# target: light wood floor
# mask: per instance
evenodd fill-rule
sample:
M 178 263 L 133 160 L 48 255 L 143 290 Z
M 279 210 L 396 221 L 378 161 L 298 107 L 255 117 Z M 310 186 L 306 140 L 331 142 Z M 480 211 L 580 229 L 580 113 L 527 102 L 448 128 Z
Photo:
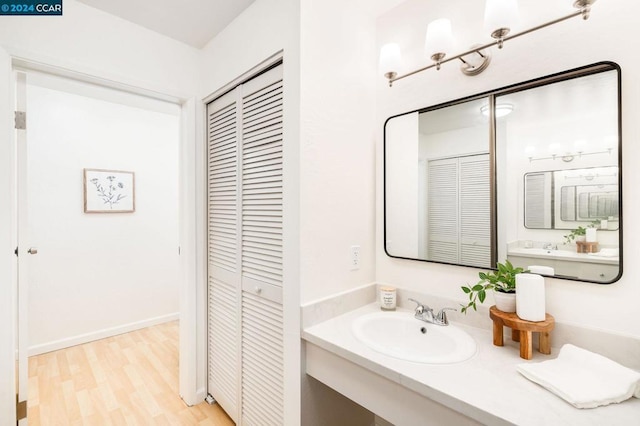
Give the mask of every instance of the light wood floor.
M 68 425 L 204 425 L 225 426 L 235 424 L 218 405 L 211 406 L 204 402 L 194 407 L 187 407 L 178 395 L 178 322 L 177 321 L 29 358 L 29 380 L 28 421 L 30 426 L 47 425 L 63 426 Z

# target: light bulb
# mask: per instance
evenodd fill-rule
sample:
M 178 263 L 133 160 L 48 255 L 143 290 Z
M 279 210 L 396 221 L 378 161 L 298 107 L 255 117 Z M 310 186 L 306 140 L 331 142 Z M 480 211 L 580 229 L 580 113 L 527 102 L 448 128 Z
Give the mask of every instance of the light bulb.
M 428 24 L 425 45 L 425 51 L 434 61 L 440 61 L 448 51 L 452 50 L 453 44 L 451 21 L 448 19 L 443 18 L 435 20 Z
M 392 78 L 396 75 L 401 63 L 401 55 L 399 46 L 395 43 L 388 43 L 383 45 L 380 51 L 379 66 L 380 71 L 388 78 Z
M 518 19 L 518 7 L 517 0 L 487 0 L 485 10 L 485 29 L 490 32 L 493 38 L 500 39 L 507 35 Z

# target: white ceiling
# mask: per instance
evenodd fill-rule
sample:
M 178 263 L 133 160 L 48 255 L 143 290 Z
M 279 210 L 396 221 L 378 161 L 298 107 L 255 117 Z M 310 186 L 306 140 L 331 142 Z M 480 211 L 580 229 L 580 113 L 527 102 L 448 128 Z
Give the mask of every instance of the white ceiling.
M 79 0 L 80 2 L 124 19 L 197 48 L 201 48 L 247 8 L 255 0 Z

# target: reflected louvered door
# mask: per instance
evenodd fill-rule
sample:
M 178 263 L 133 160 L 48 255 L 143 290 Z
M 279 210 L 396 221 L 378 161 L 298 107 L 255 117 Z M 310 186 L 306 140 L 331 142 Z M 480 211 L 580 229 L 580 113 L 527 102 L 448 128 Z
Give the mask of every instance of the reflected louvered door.
M 282 214 L 283 184 L 283 103 L 282 67 L 278 66 L 243 85 L 242 186 L 242 408 L 242 425 L 283 425 L 283 375 L 282 244 L 283 220 Z
M 427 252 L 429 260 L 483 267 L 491 267 L 491 232 L 490 219 L 491 215 L 490 196 L 490 165 L 488 153 L 461 157 L 433 160 L 429 161 L 427 174 L 428 184 L 428 248 Z
M 428 216 L 427 220 L 428 236 L 428 260 L 452 263 L 458 263 L 459 253 L 458 235 L 459 229 L 458 205 L 459 201 L 458 188 L 458 161 L 454 158 L 428 161 Z
M 491 266 L 491 223 L 490 188 L 490 163 L 488 153 L 459 158 L 460 227 L 460 263 L 467 265 L 487 268 Z
M 283 256 L 283 221 L 282 212 L 283 190 L 283 100 L 282 69 L 280 65 L 244 83 L 233 91 L 209 104 L 209 314 L 209 391 L 238 425 L 283 425 L 283 319 L 282 296 Z
M 240 89 L 236 89 L 211 103 L 207 106 L 208 124 L 208 386 L 208 391 L 224 409 L 234 421 L 238 422 L 240 400 L 239 396 L 240 370 L 239 354 L 240 322 L 241 263 L 239 203 L 239 141 L 241 136 Z
M 525 227 L 534 229 L 545 228 L 547 218 L 550 214 L 551 209 L 545 209 L 546 204 L 546 192 L 551 189 L 547 182 L 547 177 L 550 172 L 543 172 L 539 173 L 525 173 Z M 562 220 L 567 220 L 563 216 Z

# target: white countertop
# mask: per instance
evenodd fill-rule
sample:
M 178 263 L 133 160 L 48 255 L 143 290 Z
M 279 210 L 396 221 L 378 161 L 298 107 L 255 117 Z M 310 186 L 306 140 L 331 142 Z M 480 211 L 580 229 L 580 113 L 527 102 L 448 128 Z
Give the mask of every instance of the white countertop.
M 622 403 L 591 409 L 577 409 L 545 389 L 525 378 L 516 371 L 516 364 L 528 362 L 537 362 L 554 358 L 558 352 L 558 348 L 552 348 L 552 355 L 544 355 L 534 350 L 533 360 L 528 361 L 520 358 L 516 343 L 510 344 L 510 333 L 505 331 L 505 347 L 497 347 L 492 344 L 492 336 L 490 331 L 454 323 L 466 331 L 475 339 L 478 346 L 477 353 L 470 359 L 461 363 L 445 365 L 429 365 L 400 360 L 379 353 L 359 342 L 351 333 L 351 322 L 357 317 L 370 312 L 381 312 L 375 302 L 303 330 L 302 336 L 305 340 L 418 393 L 481 422 L 489 424 L 544 425 L 599 425 L 640 425 L 640 399 L 632 398 Z M 406 310 L 408 316 L 413 314 Z
M 596 253 L 578 253 L 574 251 L 566 250 L 550 250 L 538 248 L 532 248 L 514 247 L 508 249 L 507 254 L 509 256 L 520 256 L 553 260 L 559 260 L 579 262 L 595 263 L 602 264 L 619 265 L 619 256 L 603 256 Z

